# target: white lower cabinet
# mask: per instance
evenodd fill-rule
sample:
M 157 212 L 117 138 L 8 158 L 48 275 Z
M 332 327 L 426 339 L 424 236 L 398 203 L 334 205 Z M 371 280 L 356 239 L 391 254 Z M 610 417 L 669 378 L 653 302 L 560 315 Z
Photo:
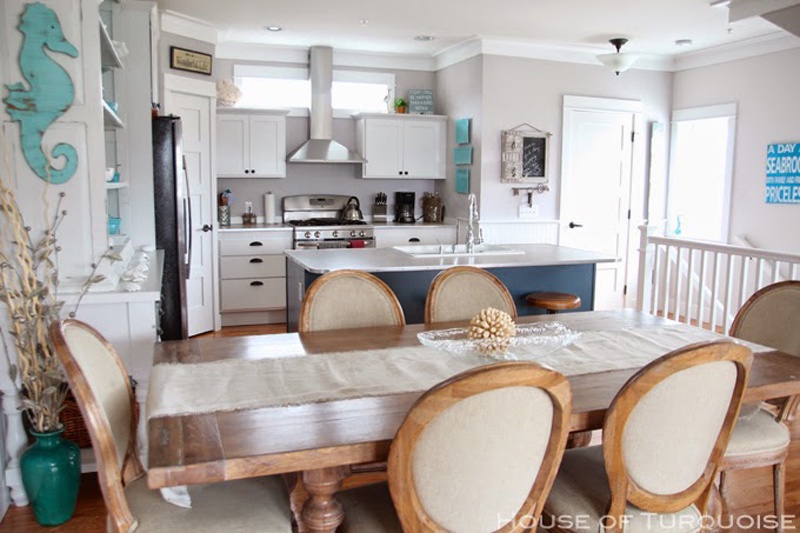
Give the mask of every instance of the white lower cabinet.
M 286 261 L 283 251 L 291 248 L 291 230 L 242 231 L 220 231 L 220 296 L 222 320 L 222 326 L 278 323 L 285 322 L 286 296 Z
M 456 226 L 445 226 L 441 225 L 433 226 L 418 226 L 403 227 L 394 226 L 386 227 L 375 227 L 375 235 L 376 247 L 381 248 L 418 244 L 456 244 Z

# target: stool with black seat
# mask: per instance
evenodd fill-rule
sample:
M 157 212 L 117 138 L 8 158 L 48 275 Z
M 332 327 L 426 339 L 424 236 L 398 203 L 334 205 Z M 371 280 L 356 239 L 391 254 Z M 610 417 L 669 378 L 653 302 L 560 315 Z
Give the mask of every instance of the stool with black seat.
M 560 292 L 536 292 L 528 294 L 525 298 L 526 302 L 533 307 L 542 308 L 546 310 L 548 314 L 555 314 L 563 310 L 578 309 L 581 304 L 581 299 L 576 295 Z

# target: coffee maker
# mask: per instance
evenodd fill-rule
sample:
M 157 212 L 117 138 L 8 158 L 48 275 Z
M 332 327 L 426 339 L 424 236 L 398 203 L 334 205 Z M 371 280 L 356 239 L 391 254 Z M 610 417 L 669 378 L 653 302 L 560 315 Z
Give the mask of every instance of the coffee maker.
M 415 210 L 415 192 L 395 192 L 395 222 L 402 223 L 415 223 L 415 218 L 414 214 Z

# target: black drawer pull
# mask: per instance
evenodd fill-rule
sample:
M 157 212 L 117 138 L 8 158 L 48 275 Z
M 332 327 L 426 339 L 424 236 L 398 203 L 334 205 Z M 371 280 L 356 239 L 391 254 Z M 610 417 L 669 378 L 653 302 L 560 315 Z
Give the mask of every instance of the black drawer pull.
M 259 241 L 254 241 L 249 244 L 249 246 L 253 247 L 262 246 L 264 245 Z
M 250 283 L 250 286 L 262 286 L 265 284 L 261 281 L 254 281 Z
M 263 260 L 259 258 L 253 258 L 249 260 L 249 263 L 263 263 Z
M 420 239 L 416 237 L 411 237 L 408 242 L 416 242 L 416 243 L 420 242 Z

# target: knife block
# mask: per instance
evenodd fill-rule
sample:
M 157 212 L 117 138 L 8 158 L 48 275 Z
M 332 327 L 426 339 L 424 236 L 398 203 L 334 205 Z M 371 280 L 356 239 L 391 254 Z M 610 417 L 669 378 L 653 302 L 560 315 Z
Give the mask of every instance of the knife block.
M 387 213 L 387 205 L 373 205 L 372 212 L 372 217 L 374 222 L 388 222 L 389 220 Z

